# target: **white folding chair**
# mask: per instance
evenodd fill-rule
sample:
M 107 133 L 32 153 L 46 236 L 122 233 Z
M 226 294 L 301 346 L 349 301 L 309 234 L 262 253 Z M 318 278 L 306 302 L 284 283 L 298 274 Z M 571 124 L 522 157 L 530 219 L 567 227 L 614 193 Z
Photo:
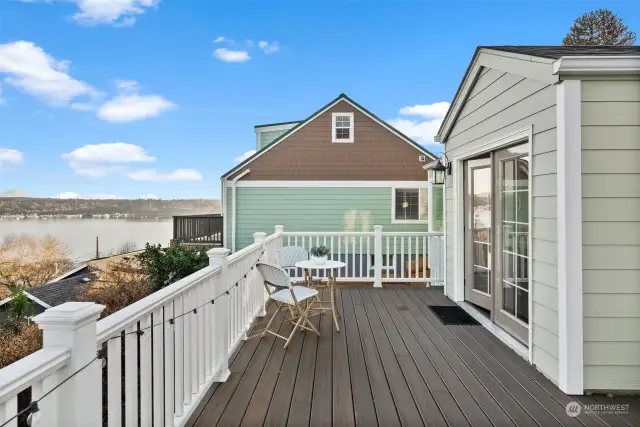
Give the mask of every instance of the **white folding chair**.
M 287 246 L 279 249 L 276 254 L 278 263 L 281 268 L 285 269 L 298 268 L 294 265 L 300 261 L 305 261 L 309 260 L 309 252 L 304 247 L 296 246 Z M 313 285 L 312 280 L 311 271 L 308 269 L 303 269 L 304 277 L 304 282 L 308 285 Z
M 297 330 L 300 328 L 313 331 L 318 335 L 320 335 L 318 331 L 309 320 L 308 315 L 313 302 L 317 299 L 318 291 L 304 286 L 292 286 L 291 279 L 287 273 L 283 268 L 267 263 L 257 263 L 256 267 L 263 277 L 265 287 L 269 295 L 270 299 L 276 303 L 277 307 L 260 336 L 263 337 L 267 332 L 287 341 L 284 346 L 286 348 Z M 291 315 L 290 321 L 294 323 L 294 327 L 289 336 L 285 337 L 269 329 L 275 318 L 281 310 L 288 310 Z M 302 305 L 303 302 L 307 302 L 306 304 Z

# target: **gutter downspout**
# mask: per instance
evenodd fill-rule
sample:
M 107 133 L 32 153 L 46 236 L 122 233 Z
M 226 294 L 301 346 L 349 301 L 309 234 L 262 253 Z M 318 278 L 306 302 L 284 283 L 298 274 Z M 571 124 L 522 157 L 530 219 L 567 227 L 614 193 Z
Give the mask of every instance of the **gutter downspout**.
M 231 241 L 232 249 L 232 253 L 235 253 L 236 249 L 236 184 L 239 179 L 247 175 L 250 171 L 249 169 L 245 170 L 245 171 L 233 178 L 231 182 L 232 186 L 232 213 L 231 224 L 232 232 L 231 230 L 232 236 L 232 243 Z

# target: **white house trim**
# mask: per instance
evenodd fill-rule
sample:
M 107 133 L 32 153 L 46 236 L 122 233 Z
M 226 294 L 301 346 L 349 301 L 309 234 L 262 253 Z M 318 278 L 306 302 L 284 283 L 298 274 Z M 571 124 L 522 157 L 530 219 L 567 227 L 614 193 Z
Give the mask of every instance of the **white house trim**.
M 427 188 L 426 174 L 425 181 L 336 181 L 274 181 L 266 180 L 244 181 L 238 181 L 236 185 L 239 188 L 297 188 L 304 187 L 308 188 L 331 187 L 346 188 L 344 187 L 355 188 L 369 188 L 374 187 L 383 188 L 387 187 L 410 188 Z
M 354 123 L 354 114 L 351 112 L 346 112 L 342 113 L 338 112 L 334 112 L 332 115 L 332 143 L 354 143 L 354 130 L 355 128 Z M 344 139 L 337 139 L 337 129 L 336 125 L 337 125 L 336 121 L 337 117 L 343 117 L 345 116 L 349 117 L 349 138 Z
M 553 63 L 553 73 L 561 75 L 599 75 L 640 74 L 640 56 L 595 56 L 569 56 L 560 58 Z
M 583 394 L 583 319 L 582 276 L 582 211 L 581 174 L 581 80 L 566 80 L 557 85 L 557 200 L 558 300 L 558 354 L 559 358 L 558 383 L 561 390 L 568 394 Z
M 46 309 L 51 308 L 51 306 L 40 299 L 32 295 L 26 291 L 24 293 L 28 298 L 42 307 Z M 0 301 L 0 307 L 10 302 L 13 298 L 14 297 L 8 297 Z
M 453 265 L 452 284 L 445 280 L 445 291 L 450 298 L 465 308 L 464 299 L 465 290 L 464 285 L 464 191 L 464 161 L 484 153 L 494 151 L 519 142 L 529 141 L 529 159 L 532 160 L 532 135 L 533 129 L 531 125 L 488 142 L 482 145 L 457 154 L 451 158 L 452 165 L 453 185 L 451 189 L 453 193 L 453 226 L 452 235 Z M 532 330 L 531 325 L 532 319 L 530 319 L 529 332 L 529 360 L 532 360 Z M 532 309 L 533 297 L 533 287 L 530 285 L 529 298 L 529 313 L 533 313 Z M 529 180 L 529 203 L 531 215 L 532 196 L 533 192 L 531 188 L 532 178 L 530 173 Z M 447 228 L 445 222 L 445 249 L 447 246 Z M 529 248 L 532 248 L 532 233 L 529 233 Z M 532 262 L 528 262 L 530 278 L 531 276 Z
M 386 129 L 427 156 L 432 157 L 424 148 L 420 148 L 418 144 L 407 137 L 395 129 L 394 127 L 372 115 L 361 107 L 350 100 L 345 95 L 341 95 L 332 102 L 323 108 L 312 116 L 301 122 L 284 135 L 274 143 L 259 151 L 246 162 L 240 164 L 223 175 L 223 178 L 231 175 L 241 168 L 246 167 L 263 155 L 275 146 L 279 145 L 283 141 L 300 130 L 312 121 L 332 108 L 339 103 L 344 101 L 368 117 L 381 125 Z

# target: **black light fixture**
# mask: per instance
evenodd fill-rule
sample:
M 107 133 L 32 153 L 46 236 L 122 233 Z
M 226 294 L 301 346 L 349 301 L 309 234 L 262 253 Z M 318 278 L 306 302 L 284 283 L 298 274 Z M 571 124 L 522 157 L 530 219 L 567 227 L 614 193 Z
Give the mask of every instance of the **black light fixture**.
M 448 161 L 446 166 L 443 164 L 441 159 L 438 159 L 435 165 L 434 165 L 428 169 L 428 179 L 430 183 L 437 184 L 444 184 L 445 178 L 445 172 L 449 171 L 450 167 Z

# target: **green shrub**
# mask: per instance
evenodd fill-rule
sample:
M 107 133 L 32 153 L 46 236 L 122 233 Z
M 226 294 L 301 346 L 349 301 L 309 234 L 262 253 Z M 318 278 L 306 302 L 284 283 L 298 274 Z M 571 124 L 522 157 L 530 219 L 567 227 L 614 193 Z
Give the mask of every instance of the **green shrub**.
M 146 243 L 144 251 L 136 256 L 146 272 L 154 292 L 185 277 L 207 266 L 209 261 L 206 252 L 179 245 L 168 248 L 162 248 L 161 245 L 153 245 Z

